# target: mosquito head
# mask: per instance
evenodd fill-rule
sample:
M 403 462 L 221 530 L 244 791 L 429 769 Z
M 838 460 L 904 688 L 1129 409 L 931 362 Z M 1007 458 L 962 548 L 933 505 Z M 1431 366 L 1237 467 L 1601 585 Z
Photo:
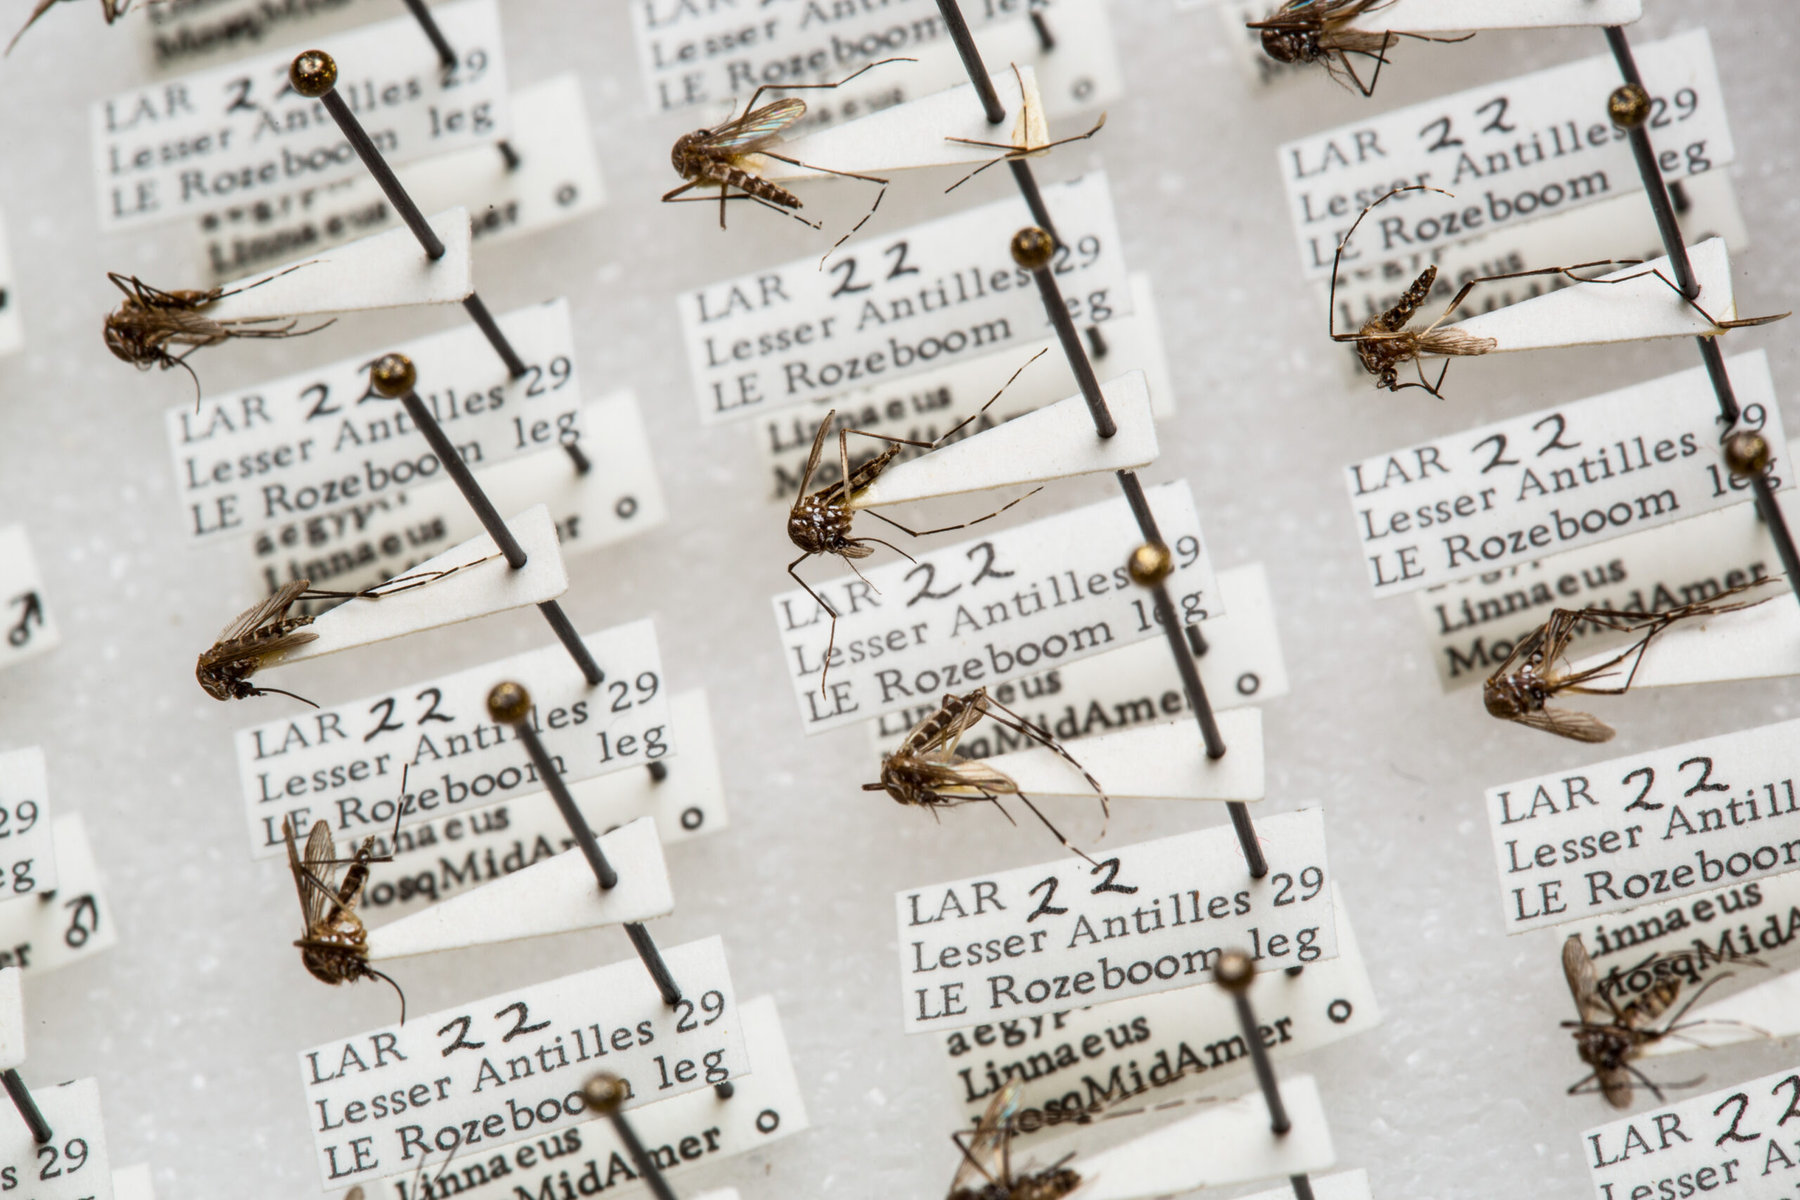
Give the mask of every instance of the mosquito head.
M 1292 31 L 1266 27 L 1261 33 L 1263 51 L 1272 59 L 1287 64 L 1310 62 L 1321 56 L 1318 33 L 1311 31 Z
M 128 299 L 121 306 L 119 310 L 109 314 L 104 320 L 103 337 L 107 349 L 121 360 L 145 367 L 155 360 L 155 356 L 143 342 L 141 332 L 132 312 L 133 302 Z
M 691 178 L 695 171 L 691 165 L 695 155 L 693 148 L 698 141 L 707 135 L 708 131 L 703 129 L 679 136 L 675 142 L 671 152 L 671 164 L 676 173 L 684 178 Z
M 1528 713 L 1541 710 L 1547 698 L 1544 689 L 1533 676 L 1520 672 L 1489 678 L 1483 684 L 1483 701 L 1488 715 L 1507 720 L 1516 720 Z

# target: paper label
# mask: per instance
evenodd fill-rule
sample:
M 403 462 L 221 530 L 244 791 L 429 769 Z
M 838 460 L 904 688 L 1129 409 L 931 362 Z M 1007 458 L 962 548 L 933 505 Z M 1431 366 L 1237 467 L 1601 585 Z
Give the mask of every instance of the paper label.
M 489 718 L 486 697 L 497 683 L 508 679 L 525 684 L 534 704 L 533 729 L 567 781 L 573 782 L 656 761 L 670 752 L 669 716 L 653 623 L 648 618 L 583 637 L 604 675 L 591 689 L 560 642 L 371 697 L 240 730 L 234 738 L 254 857 L 282 856 L 288 820 L 301 840 L 316 820 L 327 820 L 336 839 L 345 844 L 393 830 L 403 768 L 409 771 L 400 828 L 541 792 L 545 786 L 515 731 Z
M 20 350 L 24 343 L 24 332 L 20 312 L 14 269 L 11 260 L 4 221 L 4 214 L 0 212 L 0 358 Z
M 991 687 L 989 694 L 1065 743 L 1096 734 L 1191 714 L 1191 707 L 1164 639 L 1141 642 Z M 1215 712 L 1286 696 L 1288 680 L 1262 564 L 1254 563 L 1218 572 L 1217 587 L 1226 611 L 1206 620 L 1206 653 L 1198 657 L 1201 681 Z M 890 752 L 914 726 L 938 709 L 935 700 L 889 713 L 868 724 L 874 750 Z M 1013 732 L 983 721 L 960 741 L 957 752 L 965 758 L 984 758 L 1022 748 L 1025 743 Z
M 1015 1150 L 1069 1130 L 1071 1123 L 1131 1117 L 1184 1096 L 1217 1094 L 1247 1078 L 1253 1068 L 1233 997 L 1217 987 L 1198 987 L 978 1026 L 945 1035 L 942 1042 L 964 1119 L 973 1123 L 1007 1079 L 1022 1086 L 1012 1142 Z M 1338 956 L 1306 966 L 1299 974 L 1271 970 L 1256 979 L 1254 998 L 1260 1038 L 1273 1060 L 1282 1061 L 1375 1027 L 1382 1019 L 1349 920 L 1333 885 Z
M 578 76 L 568 72 L 514 92 L 509 101 L 511 127 L 507 139 L 520 164 L 511 170 L 496 144 L 484 144 L 427 158 L 395 172 L 422 212 L 433 212 L 462 203 L 472 212 L 475 244 L 483 245 L 554 227 L 598 209 L 606 198 Z M 198 222 L 206 268 L 215 279 L 263 271 L 308 251 L 337 244 L 394 226 L 399 219 L 373 179 L 361 174 L 326 188 L 311 188 L 205 214 Z
M 364 166 L 322 104 L 293 93 L 287 78 L 293 58 L 309 46 L 294 46 L 117 94 L 91 108 L 92 163 L 99 182 L 99 226 L 107 233 L 211 211 L 224 204 L 330 183 L 364 173 Z M 492 0 L 459 0 L 436 7 L 433 14 L 446 38 L 459 52 L 459 62 L 447 80 L 439 56 L 408 14 L 332 39 L 330 50 L 339 68 L 337 90 L 391 165 L 488 141 L 506 134 L 506 83 L 497 4 Z
M 538 792 L 512 800 L 405 828 L 395 840 L 378 833 L 374 850 L 377 859 L 392 855 L 392 862 L 375 862 L 358 911 L 366 918 L 373 914 L 393 916 L 454 896 L 575 847 L 575 842 L 548 793 Z M 695 690 L 670 698 L 670 721 L 681 755 L 662 760 L 666 775 L 659 781 L 644 767 L 570 783 L 570 794 L 596 833 L 607 832 L 645 815 L 655 820 L 658 839 L 665 845 L 718 831 L 730 823 L 704 692 Z
M 113 1200 L 113 1183 L 97 1082 L 90 1077 L 49 1087 L 32 1087 L 31 1096 L 54 1135 L 50 1142 L 37 1145 L 23 1120 L 6 1121 L 0 1136 L 0 1180 L 25 1185 L 23 1195 L 31 1200 Z
M 588 1117 L 579 1089 L 597 1070 L 609 1071 L 628 1083 L 627 1109 L 709 1087 L 748 1071 L 742 1028 L 719 937 L 664 949 L 663 958 L 687 999 L 667 1006 L 642 963 L 637 958 L 531 985 L 300 1052 L 299 1061 L 321 1174 L 327 1189 L 413 1169 L 425 1155 L 484 1147 L 483 1154 L 528 1138 L 539 1139 Z
M 1346 468 L 1346 482 L 1373 589 L 1377 595 L 1397 594 L 1540 558 L 1549 548 L 1566 552 L 1740 502 L 1749 481 L 1734 481 L 1718 443 L 1718 402 L 1705 367 L 1696 368 L 1549 410 L 1514 418 L 1369 459 Z M 1765 353 L 1758 351 L 1726 361 L 1749 424 L 1766 429 L 1772 444 L 1786 446 Z M 1793 480 L 1774 475 L 1772 487 L 1792 487 Z
M 828 410 L 837 412 L 835 425 L 931 442 L 977 411 L 1005 384 L 1005 391 L 958 439 L 1071 395 L 1079 388 L 1056 341 L 1048 340 L 908 376 L 907 383 L 861 389 L 847 395 L 825 397 L 804 408 L 761 419 L 754 439 L 773 482 L 769 498 L 789 505 L 796 495 L 814 434 Z M 1131 275 L 1132 312 L 1095 329 L 1105 354 L 1089 353 L 1096 371 L 1109 377 L 1141 369 L 1148 378 L 1152 412 L 1160 420 L 1173 415 L 1175 400 L 1148 275 Z M 821 457 L 810 487 L 833 483 L 841 472 L 834 454 Z M 870 447 L 852 447 L 852 469 L 878 451 Z M 1050 352 L 1008 384 L 1014 372 L 1041 350 Z M 904 461 L 920 452 L 906 448 L 897 461 Z
M 943 693 L 999 683 L 1050 664 L 1058 665 L 1119 645 L 1161 635 L 1151 594 L 1131 583 L 1124 564 L 1127 553 L 1143 539 L 1124 497 L 1048 517 L 903 561 L 809 584 L 839 614 L 825 694 L 821 695 L 819 678 L 832 628 L 829 616 L 804 589 L 775 595 L 773 608 L 806 733 L 814 733 L 942 699 Z M 1188 484 L 1179 481 L 1147 489 L 1148 501 L 1175 562 L 1167 586 L 1180 621 L 1199 623 L 1221 607 Z
M 59 885 L 44 754 L 39 747 L 29 747 L 0 755 L 0 902 L 23 898 L 35 893 L 53 893 Z
M 1383 261 L 1641 188 L 1627 134 L 1607 119 L 1605 99 L 1621 82 L 1612 56 L 1602 55 L 1414 105 L 1285 144 L 1277 151 L 1304 271 L 1309 278 L 1330 276 L 1335 249 L 1363 209 L 1397 186 L 1424 185 L 1455 193 L 1413 192 L 1394 197 L 1369 217 L 1343 255 L 1344 262 Z M 1632 49 L 1654 103 L 1648 129 L 1665 181 L 1697 176 L 1732 163 L 1734 151 L 1708 34 L 1701 28 Z
M 722 1100 L 710 1088 L 635 1109 L 630 1118 L 633 1131 L 667 1177 L 758 1150 L 811 1127 L 774 1002 L 766 995 L 743 1002 L 739 1010 L 750 1074 L 733 1077 L 733 1096 Z M 424 1178 L 432 1184 L 431 1196 L 455 1195 L 461 1200 L 516 1200 L 521 1189 L 528 1196 L 560 1195 L 565 1184 L 588 1196 L 605 1191 L 634 1192 L 642 1185 L 635 1163 L 607 1120 L 601 1117 L 576 1124 L 542 1138 L 522 1142 L 473 1162 L 473 1156 L 448 1161 L 436 1154 L 425 1160 Z M 388 1180 L 376 1200 L 411 1200 L 427 1194 L 406 1174 Z
M 52 824 L 58 886 L 54 896 L 40 892 L 35 899 L 0 906 L 0 967 L 16 966 L 29 974 L 48 973 L 112 947 L 118 936 L 79 813 L 69 813 L 56 817 Z
M 901 378 L 937 366 L 1039 341 L 1051 331 L 1034 277 L 1010 259 L 1010 238 L 1032 220 L 1022 199 L 1013 197 L 837 250 L 823 271 L 817 254 L 681 295 L 678 307 L 703 423 L 715 423 Z M 1063 240 L 1052 267 L 1076 324 L 1098 324 L 1130 311 L 1131 298 L 1106 176 L 1098 172 L 1041 189 Z
M 0 641 L 0 671 L 60 645 L 60 632 L 46 602 L 42 580 L 24 525 L 0 526 L 0 623 L 5 635 Z
M 1336 954 L 1336 932 L 1329 892 L 1321 812 L 1315 808 L 1264 819 L 1256 830 L 1274 869 L 1262 880 L 1249 879 L 1235 834 L 1228 825 L 1122 847 L 1097 865 L 1075 858 L 900 892 L 896 897 L 904 1022 L 909 1033 L 1023 1019 L 1087 1002 L 1121 1000 L 1208 982 L 1219 953 L 1238 947 L 1252 955 L 1261 972 L 1312 963 Z
M 1309 1181 L 1315 1200 L 1371 1200 L 1372 1195 L 1365 1170 L 1356 1169 L 1324 1175 L 1312 1175 Z M 1278 1188 L 1245 1196 L 1240 1200 L 1287 1200 L 1294 1195 L 1291 1184 L 1284 1184 Z
M 447 478 L 443 466 L 398 399 L 379 398 L 370 383 L 369 365 L 380 352 L 355 356 L 313 370 L 203 401 L 199 412 L 191 403 L 165 410 L 165 425 L 189 538 L 198 541 L 334 511 L 412 486 Z M 581 401 L 568 303 L 560 300 L 503 315 L 497 320 L 528 370 L 515 380 L 473 322 L 397 346 L 422 369 L 418 393 L 466 464 L 477 466 L 577 440 Z
M 620 392 L 584 405 L 578 427 L 606 433 L 578 441 L 592 468 L 581 475 L 563 448 L 544 449 L 498 465 L 475 469 L 476 478 L 499 512 L 518 512 L 539 503 L 548 505 L 565 558 L 610 545 L 662 524 L 667 511 L 639 409 L 631 393 Z M 407 573 L 426 560 L 482 532 L 479 522 L 451 481 L 441 480 L 312 517 L 271 526 L 248 542 L 251 570 L 244 573 L 267 595 L 290 579 L 308 578 L 318 587 L 355 591 Z
M 27 1054 L 27 1042 L 22 987 L 23 972 L 17 966 L 0 969 L 0 1070 L 14 1070 L 25 1061 Z
M 1584 1154 L 1598 1200 L 1661 1200 L 1665 1197 L 1703 1193 L 1721 1200 L 1759 1200 L 1790 1195 L 1800 1177 L 1800 1161 L 1793 1147 L 1793 1131 L 1784 1127 L 1800 1117 L 1800 1073 L 1785 1070 L 1593 1128 L 1582 1134 Z
M 1576 772 L 1561 772 L 1487 789 L 1486 799 L 1500 876 L 1507 933 L 1582 919 L 1795 869 L 1800 860 L 1800 799 L 1796 799 L 1793 758 L 1800 721 L 1790 721 L 1603 762 Z
M 287 38 L 290 30 L 303 30 L 309 39 L 338 34 L 361 23 L 390 16 L 392 10 L 375 0 L 311 0 L 291 6 L 270 4 L 262 0 L 179 0 L 146 6 L 141 27 L 147 50 L 157 70 L 172 71 L 237 57 L 264 44 L 271 35 Z

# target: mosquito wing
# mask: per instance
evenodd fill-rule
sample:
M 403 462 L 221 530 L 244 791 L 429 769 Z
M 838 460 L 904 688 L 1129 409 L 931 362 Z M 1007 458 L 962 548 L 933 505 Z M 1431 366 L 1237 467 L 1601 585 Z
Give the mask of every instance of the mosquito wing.
M 223 628 L 216 641 L 221 644 L 235 641 L 268 623 L 282 618 L 310 586 L 310 580 L 292 580 L 275 593 L 247 609 Z
M 1384 6 L 1392 0 L 1288 0 L 1263 21 L 1247 22 L 1247 27 L 1254 29 L 1270 29 L 1282 32 L 1301 32 L 1321 29 L 1329 22 L 1344 21 Z
M 1007 1082 L 993 1098 L 979 1121 L 977 1128 L 967 1148 L 963 1152 L 963 1162 L 951 1183 L 950 1192 L 955 1193 L 959 1188 L 972 1187 L 985 1183 L 1000 1182 L 1004 1149 L 1011 1132 L 1011 1123 L 1020 1106 L 1020 1085 L 1015 1079 Z
M 1616 734 L 1613 728 L 1591 715 L 1573 710 L 1547 707 L 1542 710 L 1523 712 L 1507 718 L 1517 723 L 1578 742 L 1599 743 L 1608 741 Z
M 1565 941 L 1562 954 L 1564 972 L 1581 1021 L 1590 1024 L 1610 1023 L 1614 1016 L 1611 1008 L 1600 995 L 1595 967 L 1585 945 L 1578 935 L 1571 935 Z
M 705 151 L 726 152 L 733 155 L 752 153 L 775 142 L 785 130 L 799 120 L 806 110 L 806 102 L 796 96 L 780 99 L 713 128 L 697 141 L 697 148 Z
M 202 668 L 212 669 L 245 662 L 253 663 L 252 671 L 300 646 L 318 640 L 318 634 L 309 629 L 293 631 L 271 639 L 243 640 L 217 644 L 201 654 L 199 662 Z
M 308 837 L 297 881 L 303 892 L 302 903 L 303 913 L 309 933 L 323 919 L 327 903 L 335 903 L 338 866 L 335 847 L 328 822 L 321 819 L 314 824 Z

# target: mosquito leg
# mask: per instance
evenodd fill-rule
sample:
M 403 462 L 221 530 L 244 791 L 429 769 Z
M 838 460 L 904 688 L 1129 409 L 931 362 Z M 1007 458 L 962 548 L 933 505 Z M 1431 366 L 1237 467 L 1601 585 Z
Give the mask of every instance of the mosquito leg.
M 320 707 L 317 703 L 297 694 L 281 689 L 253 685 L 253 695 L 277 694 L 295 699 L 316 709 Z
M 767 149 L 756 151 L 765 157 L 788 163 L 806 169 L 843 177 L 856 179 L 886 185 L 890 180 L 879 177 L 829 168 L 803 162 L 799 160 L 779 154 Z
M 295 264 L 255 282 L 229 291 L 219 291 L 209 297 L 206 303 L 210 303 L 217 300 L 251 290 L 309 265 L 315 265 L 316 260 L 309 261 Z
M 1014 795 L 1035 815 L 1066 849 L 1097 867 L 1099 864 L 1084 851 L 1075 846 L 1061 833 L 1023 792 L 1015 792 Z
M 828 613 L 830 620 L 827 651 L 821 663 L 821 680 L 820 687 L 821 695 L 825 695 L 825 683 L 835 639 L 835 627 L 838 617 L 834 608 L 797 574 L 796 567 L 810 557 L 810 553 L 801 556 L 788 565 L 787 570 L 791 577 Z
M 974 520 L 954 525 L 919 531 L 911 529 L 872 509 L 868 510 L 869 514 L 893 526 L 914 537 L 922 537 L 971 527 L 998 516 L 1041 490 L 1041 487 L 1037 487 L 998 509 Z
M 700 181 L 690 180 L 672 189 L 661 197 L 662 202 L 672 202 L 684 193 L 698 186 Z
M 878 192 L 870 208 L 857 223 L 837 239 L 829 250 L 821 257 L 819 270 L 823 271 L 825 262 L 834 252 L 859 231 L 873 217 L 886 193 L 887 189 L 885 183 Z
M 761 85 L 753 94 L 751 100 L 745 107 L 746 114 L 755 108 L 757 99 L 767 90 L 779 90 L 786 91 L 795 90 L 834 89 L 847 84 L 873 68 L 893 62 L 917 62 L 915 58 L 901 56 L 872 61 L 843 79 L 830 83 Z
M 995 722 L 1025 735 L 1060 757 L 1079 773 L 1101 800 L 1104 814 L 1110 818 L 1109 799 L 1098 781 L 1047 731 L 1028 720 L 983 692 L 979 703 L 987 716 Z
M 934 446 L 941 445 L 958 432 L 986 412 L 1027 368 L 1049 351 L 1048 347 L 1042 349 L 1013 373 L 997 392 L 976 411 L 948 430 L 938 438 Z

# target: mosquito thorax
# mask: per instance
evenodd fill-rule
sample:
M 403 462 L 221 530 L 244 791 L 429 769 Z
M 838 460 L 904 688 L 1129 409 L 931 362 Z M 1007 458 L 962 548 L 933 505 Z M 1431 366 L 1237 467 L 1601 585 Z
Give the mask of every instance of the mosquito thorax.
M 1265 29 L 1260 32 L 1263 50 L 1270 57 L 1285 64 L 1310 61 L 1319 55 L 1317 34 L 1309 32 L 1304 33 L 1285 31 L 1277 29 Z
M 689 165 L 693 157 L 693 147 L 696 141 L 706 134 L 707 130 L 697 130 L 677 138 L 671 151 L 671 161 L 674 171 L 685 178 L 691 173 Z

